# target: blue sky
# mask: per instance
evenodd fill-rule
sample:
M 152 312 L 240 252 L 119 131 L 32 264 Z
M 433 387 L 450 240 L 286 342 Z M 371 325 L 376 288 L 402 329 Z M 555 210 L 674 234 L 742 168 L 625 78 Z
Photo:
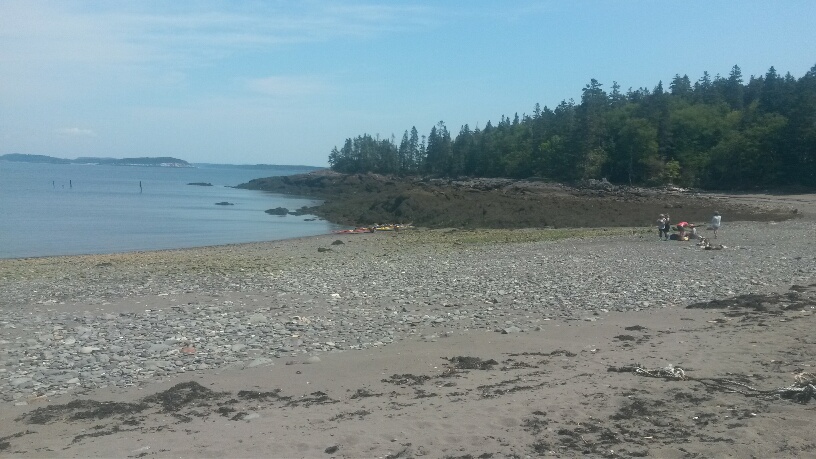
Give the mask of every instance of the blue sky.
M 666 87 L 675 74 L 687 74 L 694 82 L 705 72 L 727 76 L 733 64 L 740 65 L 744 77 L 764 75 L 770 66 L 799 78 L 816 63 L 816 1 L 590 1 L 212 1 L 71 1 L 1 0 L 0 5 L 0 153 L 28 153 L 70 158 L 81 156 L 173 156 L 193 162 L 326 165 L 331 148 L 361 133 L 399 138 L 413 125 L 424 135 L 441 120 L 455 136 L 463 124 L 482 127 L 488 121 L 533 111 L 535 103 L 552 107 L 569 98 L 580 100 L 581 89 L 594 77 L 608 90 L 616 80 L 623 89 L 655 86 L 661 79 Z

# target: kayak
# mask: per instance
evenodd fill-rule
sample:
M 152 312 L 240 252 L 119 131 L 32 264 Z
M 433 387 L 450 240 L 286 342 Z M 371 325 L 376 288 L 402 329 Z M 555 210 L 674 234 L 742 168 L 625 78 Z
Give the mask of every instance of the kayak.
M 332 232 L 335 234 L 354 234 L 373 233 L 376 231 L 397 231 L 403 229 L 410 228 L 413 226 L 410 224 L 390 224 L 388 225 L 378 225 L 370 227 L 360 227 L 352 229 L 340 230 L 336 230 Z
M 374 231 L 370 228 L 364 228 L 360 227 L 362 228 L 349 229 L 345 230 L 338 230 L 332 232 L 335 234 L 358 234 L 371 233 Z

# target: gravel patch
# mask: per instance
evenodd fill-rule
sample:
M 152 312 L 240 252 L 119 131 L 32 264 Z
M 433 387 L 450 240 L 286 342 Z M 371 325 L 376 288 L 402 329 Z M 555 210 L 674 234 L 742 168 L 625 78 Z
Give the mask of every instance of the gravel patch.
M 23 405 L 39 398 L 110 386 L 125 387 L 162 380 L 183 373 L 307 362 L 320 365 L 319 354 L 380 347 L 404 339 L 434 340 L 452 334 L 480 332 L 522 333 L 545 328 L 548 321 L 600 321 L 607 312 L 675 307 L 748 293 L 767 293 L 816 281 L 816 222 L 796 220 L 779 223 L 726 223 L 717 242 L 727 245 L 724 250 L 703 250 L 692 242 L 659 241 L 656 233 L 642 230 L 615 230 L 614 235 L 525 242 L 495 242 L 500 239 L 524 240 L 524 230 L 497 232 L 423 231 L 320 237 L 264 243 L 127 254 L 9 260 L 0 261 L 0 400 Z M 472 242 L 485 233 L 491 242 Z

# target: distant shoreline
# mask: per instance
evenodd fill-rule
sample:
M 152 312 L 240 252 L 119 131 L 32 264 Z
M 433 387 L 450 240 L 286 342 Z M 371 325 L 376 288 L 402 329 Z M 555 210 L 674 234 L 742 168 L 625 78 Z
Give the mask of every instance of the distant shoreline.
M 20 154 L 0 154 L 0 161 L 5 161 L 23 163 L 60 164 L 103 165 L 130 166 L 156 167 L 211 168 L 249 169 L 268 170 L 294 169 L 306 172 L 323 169 L 326 167 L 301 165 L 255 164 L 231 164 L 209 163 L 191 163 L 185 160 L 173 157 L 147 157 L 125 158 L 93 157 L 81 157 L 73 159 L 60 158 L 46 155 Z

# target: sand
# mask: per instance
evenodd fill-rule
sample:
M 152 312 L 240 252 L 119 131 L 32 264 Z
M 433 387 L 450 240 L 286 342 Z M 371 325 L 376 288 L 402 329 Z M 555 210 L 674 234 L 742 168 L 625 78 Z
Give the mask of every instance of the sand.
M 816 280 L 767 286 L 766 293 L 726 298 L 723 302 L 692 308 L 674 303 L 624 312 L 608 311 L 584 318 L 554 317 L 522 333 L 502 333 L 495 330 L 425 330 L 383 346 L 306 356 L 282 356 L 267 366 L 222 368 L 171 375 L 149 384 L 91 389 L 79 394 L 32 398 L 24 405 L 5 402 L 0 411 L 0 457 L 279 457 L 284 458 L 441 457 L 803 457 L 816 456 L 816 402 L 806 393 L 808 373 L 816 372 Z M 104 302 L 91 296 L 61 305 L 65 308 L 138 311 L 166 301 L 166 295 L 148 290 L 113 292 Z M 327 240 L 319 239 L 251 245 L 261 257 L 270 245 L 304 258 Z M 802 238 L 813 234 L 813 197 L 742 196 L 729 198 L 794 201 L 804 214 Z M 220 301 L 240 301 L 266 292 L 212 287 Z M 177 256 L 189 257 L 211 249 L 149 253 L 157 267 Z M 389 247 L 391 251 L 412 250 L 409 245 Z M 121 259 L 111 255 L 113 269 Z M 78 264 L 83 258 L 62 258 Z

